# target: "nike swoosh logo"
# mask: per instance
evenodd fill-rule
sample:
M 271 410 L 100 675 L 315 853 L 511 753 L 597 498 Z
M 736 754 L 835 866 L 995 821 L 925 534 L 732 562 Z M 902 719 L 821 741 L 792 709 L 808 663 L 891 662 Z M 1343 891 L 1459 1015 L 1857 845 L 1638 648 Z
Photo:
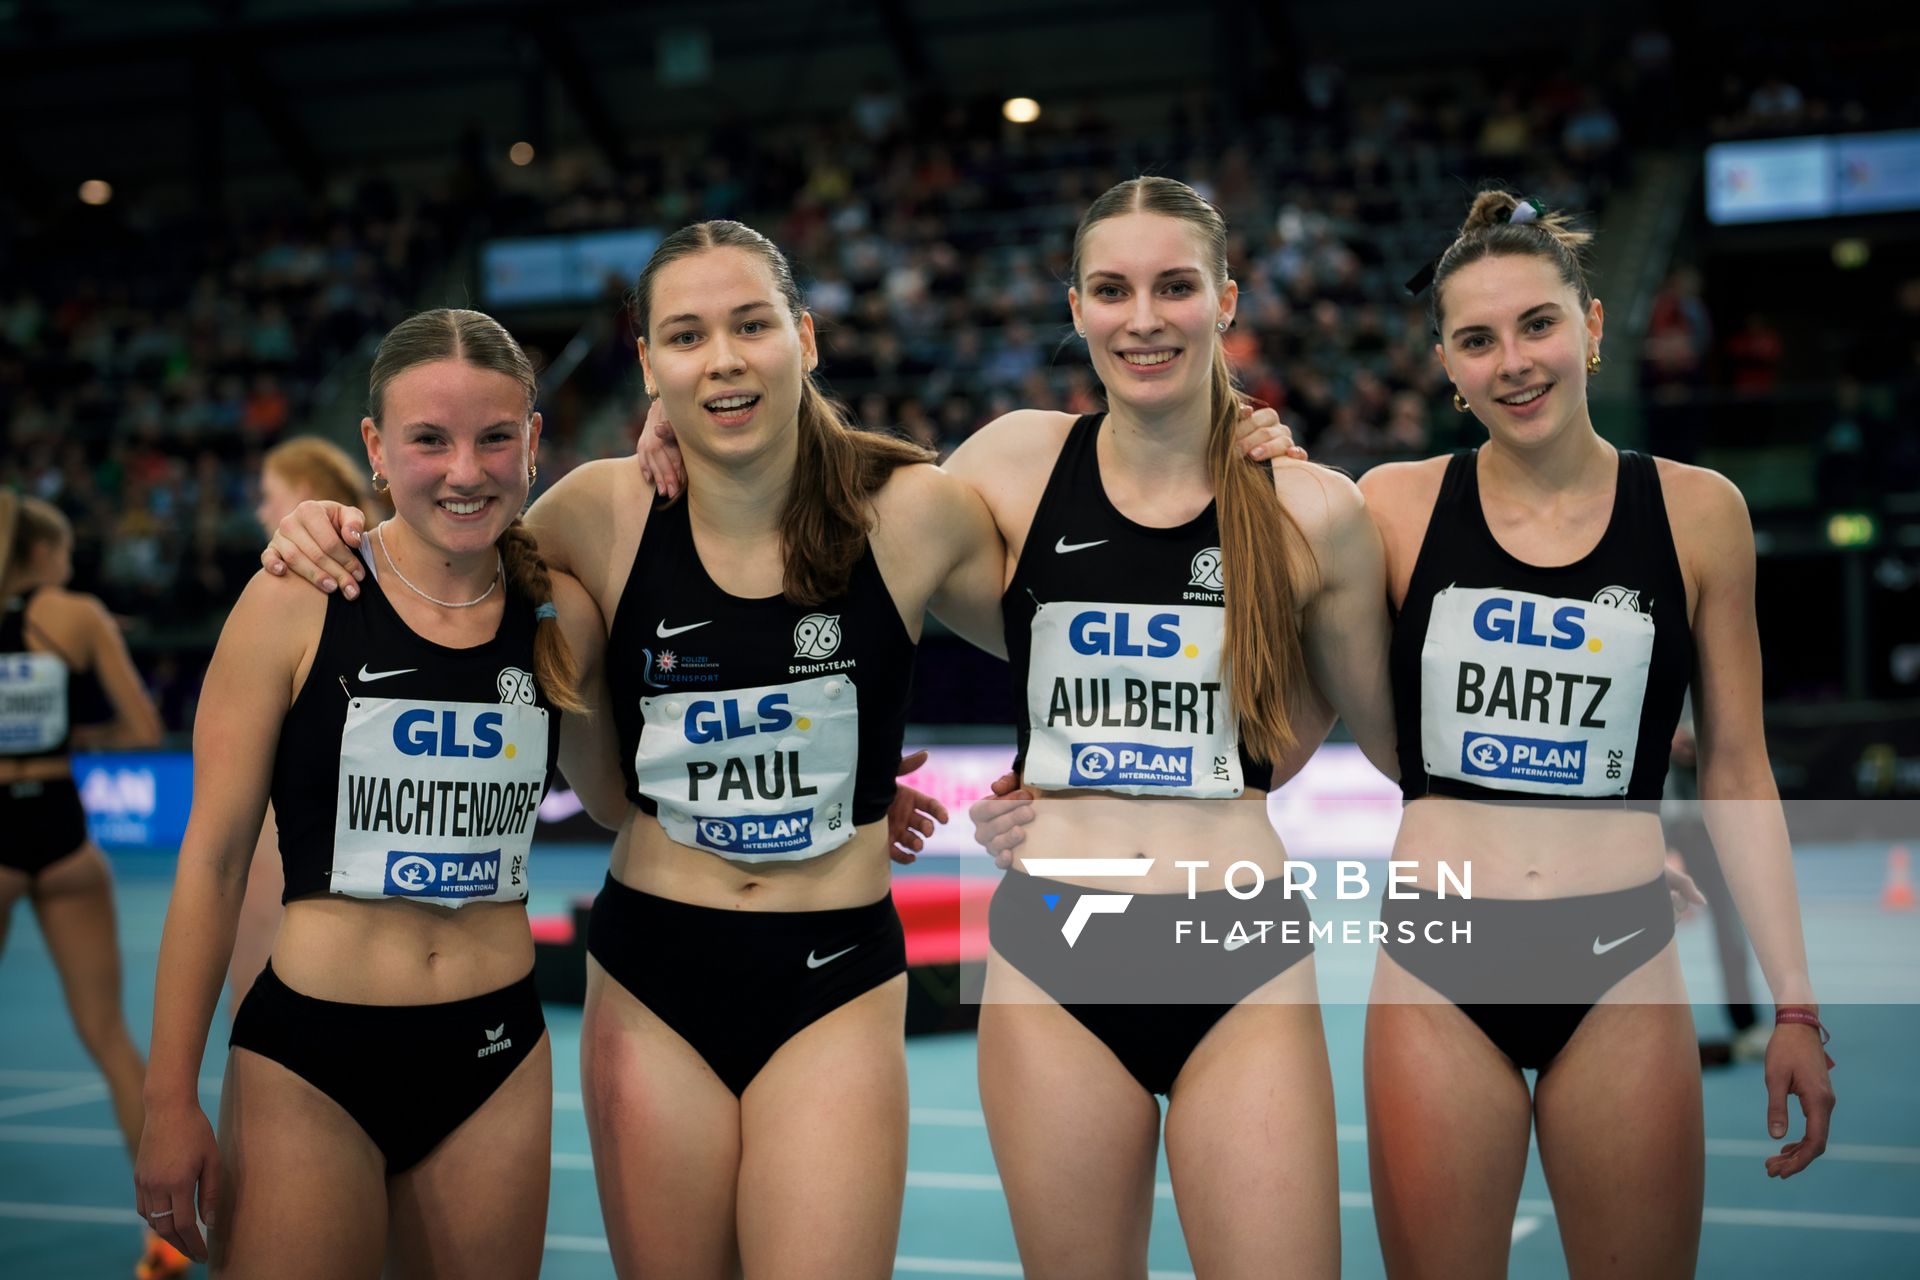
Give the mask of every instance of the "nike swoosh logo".
M 1234 951 L 1248 944 L 1252 939 L 1245 937 L 1238 938 L 1229 938 L 1223 941 L 1222 945 L 1224 951 Z
M 857 948 L 858 943 L 854 945 L 823 958 L 818 958 L 810 951 L 807 961 L 807 968 L 816 969 L 825 965 Z
M 711 620 L 707 620 L 677 627 L 668 628 L 663 619 L 657 624 L 656 634 L 659 638 L 664 639 L 708 625 Z
M 409 668 L 378 672 L 369 671 L 364 663 L 358 673 L 357 679 L 361 682 L 372 682 L 393 676 L 411 673 L 418 670 L 417 668 Z
M 1080 543 L 1069 543 L 1062 537 L 1056 541 L 1055 553 L 1065 554 L 1105 544 L 1108 540 L 1104 539 Z
M 1611 942 L 1603 944 L 1597 936 L 1594 940 L 1592 951 L 1595 956 L 1603 955 L 1644 932 L 1646 928 L 1642 928 Z

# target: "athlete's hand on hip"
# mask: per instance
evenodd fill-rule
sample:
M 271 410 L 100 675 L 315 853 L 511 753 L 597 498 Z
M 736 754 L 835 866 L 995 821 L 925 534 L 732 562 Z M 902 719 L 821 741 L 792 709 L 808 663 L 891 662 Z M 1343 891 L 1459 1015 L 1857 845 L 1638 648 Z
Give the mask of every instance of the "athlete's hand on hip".
M 643 474 L 661 495 L 671 498 L 678 494 L 684 483 L 684 471 L 680 452 L 671 423 L 666 419 L 663 402 L 655 399 L 649 408 L 642 431 L 636 443 L 636 454 L 640 461 Z
M 1707 901 L 1695 882 L 1685 870 L 1683 861 L 1677 851 L 1670 849 L 1667 854 L 1664 872 L 1666 885 L 1669 890 L 1676 922 L 1686 918 L 1693 906 L 1707 906 Z
M 365 566 L 356 549 L 360 546 L 367 517 L 357 508 L 326 500 L 305 500 L 280 521 L 267 548 L 260 554 L 262 568 L 278 577 L 292 571 L 326 593 L 339 589 L 346 598 L 355 599 L 359 593 L 358 582 L 364 578 Z
M 1806 1124 L 1802 1139 L 1789 1143 L 1765 1161 L 1768 1176 L 1787 1178 L 1803 1170 L 1826 1150 L 1831 1115 L 1836 1101 L 1829 1074 L 1830 1061 L 1822 1045 L 1819 1028 L 1787 1022 L 1775 1026 L 1765 1056 L 1764 1073 L 1768 1096 L 1767 1122 L 1770 1136 L 1778 1141 L 1789 1133 L 1788 1095 L 1797 1096 Z
M 932 835 L 936 824 L 945 825 L 950 819 L 949 811 L 939 800 L 909 787 L 897 785 L 895 798 L 888 812 L 888 848 L 892 860 L 903 865 L 913 863 L 924 848 L 924 838 Z M 928 753 L 922 750 L 901 758 L 896 770 L 896 777 L 904 777 L 918 770 L 927 761 Z
M 1307 451 L 1295 443 L 1294 434 L 1272 408 L 1242 403 L 1240 410 L 1241 418 L 1237 440 L 1245 455 L 1258 462 L 1285 457 L 1299 461 L 1307 461 Z
M 970 806 L 969 815 L 974 825 L 974 837 L 992 857 L 997 867 L 1005 869 L 1011 866 L 1014 856 L 1013 850 L 1025 840 L 1024 827 L 1034 821 L 1033 794 L 1019 786 L 1019 781 L 1014 773 L 1008 772 L 992 782 L 990 793 Z
M 136 1205 L 142 1219 L 168 1243 L 197 1262 L 207 1262 L 208 1250 L 200 1230 L 201 1221 L 212 1228 L 221 1172 L 218 1148 L 211 1125 L 197 1103 L 188 1102 L 173 1106 L 148 1104 L 135 1169 Z

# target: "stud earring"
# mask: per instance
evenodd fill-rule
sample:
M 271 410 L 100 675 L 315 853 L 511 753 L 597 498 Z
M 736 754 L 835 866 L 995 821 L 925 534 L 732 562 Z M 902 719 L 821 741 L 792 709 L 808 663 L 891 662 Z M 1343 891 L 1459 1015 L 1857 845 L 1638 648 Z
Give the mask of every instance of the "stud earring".
M 1216 327 L 1217 331 L 1223 334 L 1226 332 L 1229 326 L 1229 322 L 1224 320 L 1217 323 Z

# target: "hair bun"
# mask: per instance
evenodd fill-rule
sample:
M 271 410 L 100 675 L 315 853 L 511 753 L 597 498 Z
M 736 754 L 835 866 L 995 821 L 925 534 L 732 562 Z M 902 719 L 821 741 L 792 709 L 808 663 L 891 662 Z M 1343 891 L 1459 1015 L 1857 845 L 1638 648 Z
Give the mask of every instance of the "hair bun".
M 1509 221 L 1513 211 L 1521 204 L 1520 198 L 1509 192 L 1497 189 L 1481 192 L 1476 196 L 1460 229 L 1460 234 L 1464 236 Z

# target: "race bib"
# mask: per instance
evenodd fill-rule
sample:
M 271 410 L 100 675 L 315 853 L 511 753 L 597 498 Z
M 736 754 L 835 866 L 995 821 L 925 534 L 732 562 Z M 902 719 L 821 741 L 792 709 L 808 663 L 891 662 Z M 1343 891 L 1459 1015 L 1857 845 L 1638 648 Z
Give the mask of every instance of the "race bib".
M 1593 603 L 1496 589 L 1448 587 L 1435 595 L 1422 651 L 1422 753 L 1428 775 L 1500 790 L 1579 797 L 1624 796 L 1631 780 L 1655 631 L 1653 617 L 1640 611 L 1635 594 L 1622 588 L 1607 588 Z
M 858 696 L 854 682 L 842 673 L 781 684 L 702 694 L 680 692 L 640 699 L 644 723 L 634 759 L 638 790 L 656 803 L 658 820 L 673 840 L 737 862 L 798 861 L 824 854 L 846 842 L 853 835 L 852 804 L 859 745 Z
M 54 655 L 38 653 L 0 654 L 0 755 L 24 755 L 51 752 L 66 739 L 68 728 L 67 690 L 68 674 L 65 663 Z
M 1236 723 L 1222 674 L 1225 622 L 1222 608 L 1061 602 L 1040 605 L 1034 615 L 1027 692 L 1029 736 L 1024 775 L 1025 783 L 1049 790 L 1084 789 L 1130 794 L 1214 798 L 1239 796 L 1243 789 Z
M 547 771 L 548 711 L 533 705 L 357 698 L 350 701 L 342 735 L 331 892 L 362 898 L 411 898 L 454 908 L 475 901 L 521 901 L 528 893 L 527 863 Z

